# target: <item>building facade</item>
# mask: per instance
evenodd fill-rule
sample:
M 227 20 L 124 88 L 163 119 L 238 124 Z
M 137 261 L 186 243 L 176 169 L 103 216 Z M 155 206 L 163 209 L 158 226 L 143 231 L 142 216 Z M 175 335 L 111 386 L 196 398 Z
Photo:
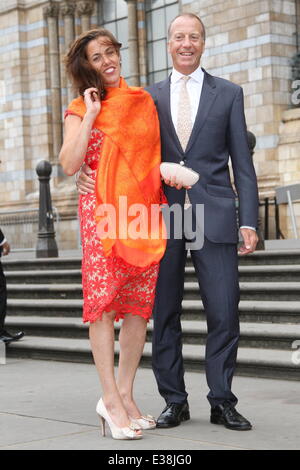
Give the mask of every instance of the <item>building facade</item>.
M 38 182 L 35 169 L 39 159 L 49 160 L 53 166 L 51 185 L 53 202 L 60 216 L 60 248 L 73 248 L 78 244 L 77 193 L 74 186 L 74 178 L 64 176 L 58 163 L 58 157 L 63 135 L 63 113 L 74 94 L 65 74 L 63 59 L 69 45 L 78 34 L 91 28 L 103 26 L 111 30 L 122 43 L 122 68 L 124 77 L 133 85 L 143 86 L 166 78 L 172 69 L 166 43 L 168 23 L 180 12 L 191 12 L 200 15 L 206 27 L 206 46 L 201 65 L 210 73 L 240 84 L 244 89 L 247 126 L 256 136 L 254 160 L 257 173 L 261 198 L 274 195 L 275 187 L 300 182 L 300 118 L 299 107 L 293 107 L 291 100 L 292 90 L 291 59 L 299 50 L 298 34 L 300 9 L 299 0 L 146 0 L 4 0 L 0 5 L 0 145 L 1 152 L 0 191 L 0 212 L 38 206 Z M 292 237 L 285 206 L 281 212 L 281 228 L 286 237 Z M 300 209 L 297 205 L 296 212 L 300 223 Z

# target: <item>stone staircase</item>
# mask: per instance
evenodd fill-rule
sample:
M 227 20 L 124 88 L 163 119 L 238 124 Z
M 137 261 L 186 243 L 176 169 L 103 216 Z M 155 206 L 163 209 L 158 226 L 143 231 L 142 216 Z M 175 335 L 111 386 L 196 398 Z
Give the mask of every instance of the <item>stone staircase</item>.
M 8 313 L 6 324 L 8 330 L 25 330 L 26 336 L 20 341 L 9 345 L 7 349 L 7 357 L 25 357 L 63 361 L 92 362 L 92 357 L 88 337 L 88 325 L 81 324 L 82 302 L 80 256 L 56 259 L 4 260 L 3 264 L 8 284 Z M 261 251 L 247 257 L 240 258 L 240 276 L 241 296 L 240 307 L 241 335 L 236 374 L 251 376 L 300 380 L 300 365 L 292 362 L 292 344 L 297 340 L 300 348 L 300 251 L 271 252 Z M 183 337 L 183 350 L 186 370 L 204 370 L 204 364 L 206 329 L 205 315 L 198 291 L 198 286 L 190 258 L 187 261 L 182 321 Z M 142 365 L 151 366 L 151 348 L 152 322 L 149 323 Z M 116 341 L 116 361 L 118 356 L 118 342 Z M 116 339 L 120 325 L 116 324 Z

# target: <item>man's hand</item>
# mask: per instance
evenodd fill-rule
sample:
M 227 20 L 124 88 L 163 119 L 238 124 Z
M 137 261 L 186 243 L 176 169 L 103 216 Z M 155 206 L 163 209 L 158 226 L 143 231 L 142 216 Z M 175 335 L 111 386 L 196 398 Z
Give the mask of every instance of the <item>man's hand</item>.
M 4 256 L 9 254 L 10 250 L 10 246 L 8 242 L 5 242 L 2 246 L 2 253 Z
M 178 182 L 177 183 L 176 176 L 174 176 L 169 179 L 166 179 L 162 178 L 162 179 L 166 185 L 168 185 L 172 187 L 174 187 L 179 190 L 183 188 L 187 189 L 191 189 L 191 186 L 183 186 L 182 183 Z
M 90 177 L 89 175 L 91 175 L 93 171 L 88 165 L 84 164 L 81 169 L 78 173 L 78 178 L 77 176 L 76 184 L 79 194 L 84 195 L 92 193 L 94 193 L 95 189 L 95 180 Z
M 255 251 L 258 240 L 258 237 L 256 231 L 251 229 L 245 228 L 241 228 L 240 231 L 244 242 L 242 246 L 239 248 L 239 252 L 241 255 L 245 255 L 251 253 Z

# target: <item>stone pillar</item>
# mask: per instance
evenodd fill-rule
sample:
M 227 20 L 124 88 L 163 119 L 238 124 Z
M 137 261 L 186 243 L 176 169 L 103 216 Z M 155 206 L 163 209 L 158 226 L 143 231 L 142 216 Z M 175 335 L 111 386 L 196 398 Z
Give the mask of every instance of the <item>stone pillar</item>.
M 147 44 L 146 23 L 145 6 L 143 0 L 138 0 L 137 5 L 137 15 L 138 35 L 139 57 L 139 72 L 140 86 L 147 86 Z
M 50 2 L 44 9 L 44 15 L 47 21 L 48 28 L 49 50 L 50 80 L 52 113 L 51 112 L 52 122 L 52 154 L 50 154 L 50 160 L 55 163 L 57 162 L 58 156 L 62 143 L 62 120 L 61 116 L 62 112 L 61 107 L 61 94 L 60 71 L 60 62 L 58 34 L 58 22 L 59 8 L 58 4 Z
M 140 86 L 139 71 L 139 54 L 137 24 L 137 0 L 126 0 L 128 4 L 128 41 L 129 53 L 130 81 L 130 85 L 135 86 Z
M 60 11 L 62 15 L 64 22 L 64 38 L 65 42 L 64 53 L 66 54 L 69 48 L 70 44 L 74 41 L 75 37 L 74 17 L 75 11 L 75 2 L 66 0 L 60 5 Z M 75 95 L 73 91 L 72 86 L 69 80 L 67 80 L 67 103 L 71 102 Z
M 90 28 L 91 21 L 90 21 L 92 13 L 93 13 L 94 9 L 94 5 L 95 5 L 93 0 L 81 0 L 83 1 L 79 1 L 76 7 L 78 15 L 81 17 L 81 31 L 84 32 L 89 30 Z

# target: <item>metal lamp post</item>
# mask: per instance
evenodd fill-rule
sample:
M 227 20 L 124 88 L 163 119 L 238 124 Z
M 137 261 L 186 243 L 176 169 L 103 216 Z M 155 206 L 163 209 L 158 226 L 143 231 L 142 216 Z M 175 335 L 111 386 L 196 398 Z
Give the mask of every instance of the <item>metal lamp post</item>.
M 39 206 L 39 227 L 37 244 L 36 249 L 36 258 L 51 257 L 58 257 L 58 250 L 55 238 L 51 197 L 49 180 L 52 170 L 51 164 L 47 160 L 42 160 L 37 164 L 36 170 L 40 183 Z

